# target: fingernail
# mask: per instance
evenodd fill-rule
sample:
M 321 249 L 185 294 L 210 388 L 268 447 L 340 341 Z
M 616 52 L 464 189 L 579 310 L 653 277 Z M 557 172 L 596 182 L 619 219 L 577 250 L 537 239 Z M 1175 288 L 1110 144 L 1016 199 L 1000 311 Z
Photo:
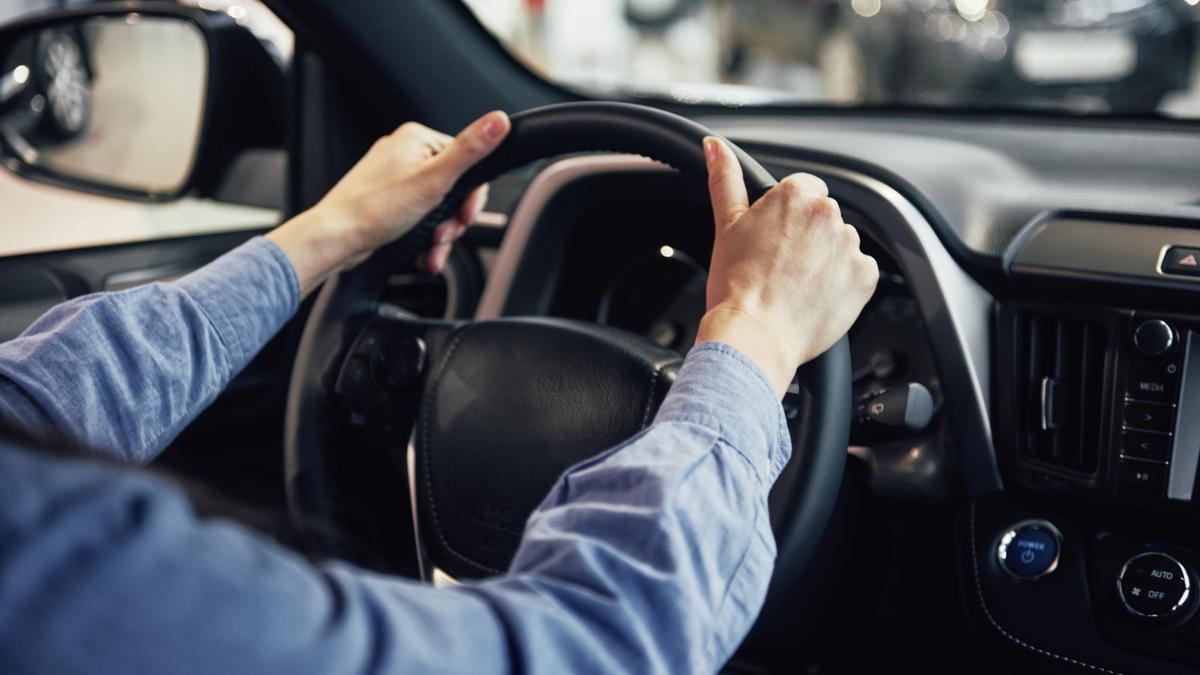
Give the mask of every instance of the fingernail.
M 482 129 L 484 136 L 490 140 L 496 140 L 505 133 L 507 125 L 507 116 L 501 111 L 494 111 L 485 116 L 483 122 Z
M 442 226 L 435 229 L 434 240 L 434 244 L 439 245 L 447 242 L 452 238 L 454 227 Z
M 703 148 L 706 160 L 710 165 L 713 161 L 716 153 L 715 138 L 711 137 L 706 137 L 703 141 Z

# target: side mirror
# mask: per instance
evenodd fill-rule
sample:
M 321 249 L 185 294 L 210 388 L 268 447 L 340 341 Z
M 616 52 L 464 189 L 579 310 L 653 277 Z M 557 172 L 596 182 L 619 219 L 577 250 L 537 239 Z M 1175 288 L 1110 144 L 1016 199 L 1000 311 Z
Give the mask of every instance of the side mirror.
M 148 201 L 168 201 L 190 193 L 212 193 L 225 167 L 242 151 L 252 147 L 281 147 L 283 140 L 283 71 L 251 33 L 225 14 L 160 3 L 126 3 L 59 11 L 0 29 L 0 159 L 9 170 L 36 181 L 109 196 Z

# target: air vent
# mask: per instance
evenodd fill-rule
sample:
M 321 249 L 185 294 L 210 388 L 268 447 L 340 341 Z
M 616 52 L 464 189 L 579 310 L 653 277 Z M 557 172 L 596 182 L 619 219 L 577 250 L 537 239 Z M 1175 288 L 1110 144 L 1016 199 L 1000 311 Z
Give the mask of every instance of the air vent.
M 1017 393 L 1023 439 L 1023 452 L 1027 458 L 1086 475 L 1094 474 L 1099 464 L 1104 407 L 1103 398 L 1107 335 L 1103 323 L 1023 311 L 1018 317 L 1018 375 Z

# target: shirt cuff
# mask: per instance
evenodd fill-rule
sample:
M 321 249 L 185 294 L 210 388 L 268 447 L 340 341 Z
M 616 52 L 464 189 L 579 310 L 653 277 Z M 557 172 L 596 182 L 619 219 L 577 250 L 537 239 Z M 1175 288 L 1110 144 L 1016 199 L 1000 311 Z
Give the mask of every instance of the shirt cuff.
M 282 250 L 273 242 L 262 236 L 257 236 L 201 268 L 173 282 L 198 304 L 212 323 L 228 353 L 232 372 L 237 373 L 271 339 L 298 308 L 300 299 L 299 283 L 294 268 Z
M 675 382 L 655 417 L 655 423 L 668 422 L 692 423 L 712 429 L 727 443 L 743 455 L 768 484 L 773 483 L 790 457 L 791 446 L 782 405 L 764 372 L 750 359 L 737 349 L 724 343 L 709 341 L 693 347 L 687 356 Z

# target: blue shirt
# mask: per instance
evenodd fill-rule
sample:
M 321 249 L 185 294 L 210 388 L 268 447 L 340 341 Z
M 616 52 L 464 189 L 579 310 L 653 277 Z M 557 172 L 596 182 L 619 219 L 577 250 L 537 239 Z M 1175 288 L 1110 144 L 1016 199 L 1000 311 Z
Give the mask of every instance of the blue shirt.
M 442 590 L 336 562 L 314 565 L 265 537 L 231 522 L 197 518 L 183 494 L 165 478 L 87 460 L 70 460 L 0 444 L 0 673 L 288 674 L 580 672 L 699 673 L 717 671 L 745 636 L 763 603 L 776 552 L 767 512 L 767 491 L 791 454 L 782 409 L 762 371 L 735 349 L 716 342 L 694 347 L 652 425 L 623 444 L 568 470 L 527 523 L 521 545 L 507 575 Z M 41 436 L 57 433 L 127 461 L 148 462 L 215 396 L 295 311 L 300 297 L 294 271 L 279 248 L 258 237 L 179 281 L 75 299 L 48 312 L 20 337 L 0 346 L 0 416 Z

